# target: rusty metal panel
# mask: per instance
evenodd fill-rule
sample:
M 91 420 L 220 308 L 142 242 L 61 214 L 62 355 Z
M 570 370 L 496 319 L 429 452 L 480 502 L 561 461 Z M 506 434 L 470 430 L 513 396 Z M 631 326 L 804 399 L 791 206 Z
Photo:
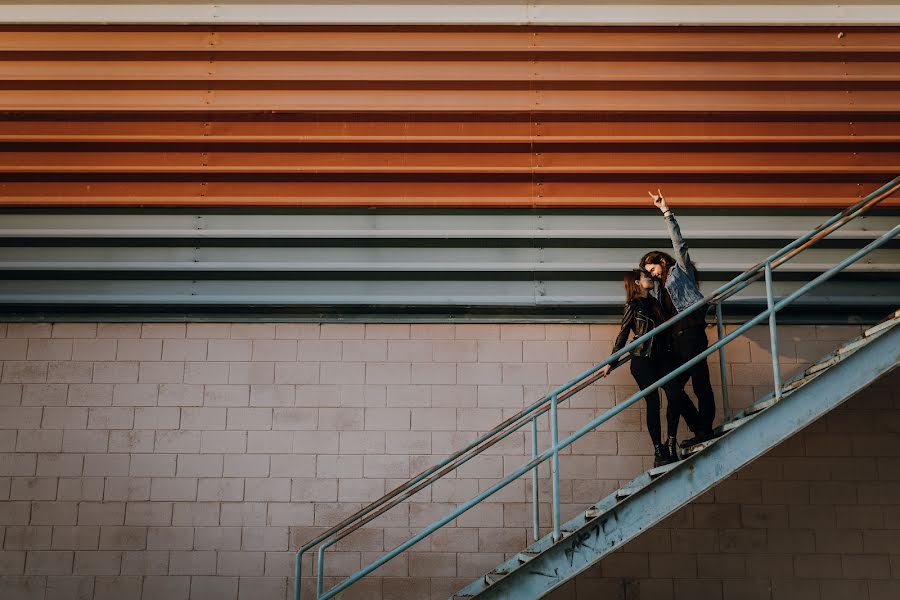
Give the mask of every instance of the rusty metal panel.
M 646 188 L 659 186 L 684 207 L 841 207 L 900 171 L 900 27 L 823 27 L 201 26 L 0 26 L 0 206 L 115 206 L 480 207 L 641 207 Z

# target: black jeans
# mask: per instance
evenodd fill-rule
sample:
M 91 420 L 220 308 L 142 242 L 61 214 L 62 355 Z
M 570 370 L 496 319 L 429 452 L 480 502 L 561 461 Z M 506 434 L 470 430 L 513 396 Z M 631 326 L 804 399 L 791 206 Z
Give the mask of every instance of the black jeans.
M 707 361 L 704 359 L 692 367 L 676 379 L 677 387 L 686 399 L 684 409 L 685 419 L 688 425 L 695 434 L 701 431 L 711 431 L 715 417 L 715 401 L 710 379 L 710 375 Z M 672 352 L 673 368 L 677 368 L 694 358 L 708 348 L 708 341 L 704 327 L 691 327 L 693 328 L 674 333 L 672 339 Z M 693 390 L 699 401 L 697 410 L 683 391 L 689 378 L 691 381 Z M 691 426 L 692 419 L 697 425 Z
M 667 434 L 673 438 L 677 432 L 679 418 L 683 416 L 690 427 L 696 427 L 696 410 L 683 390 L 683 386 L 678 386 L 677 378 L 663 386 L 667 399 L 666 419 L 667 423 Z M 645 389 L 673 370 L 673 366 L 669 353 L 652 355 L 651 357 L 633 357 L 630 362 L 630 370 L 640 389 Z M 647 407 L 647 426 L 653 445 L 661 445 L 660 398 L 658 389 L 645 395 Z M 684 414 L 685 410 L 685 404 L 688 408 L 688 414 Z

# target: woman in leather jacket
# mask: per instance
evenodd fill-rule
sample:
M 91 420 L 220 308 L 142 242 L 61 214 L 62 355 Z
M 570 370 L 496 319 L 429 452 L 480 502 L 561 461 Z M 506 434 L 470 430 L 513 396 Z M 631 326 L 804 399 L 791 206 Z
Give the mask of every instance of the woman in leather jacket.
M 649 273 L 643 269 L 633 269 L 624 276 L 626 302 L 620 331 L 614 343 L 613 354 L 626 345 L 630 336 L 634 339 L 639 338 L 666 320 L 664 311 L 658 300 L 648 293 L 656 285 Z M 663 386 L 667 396 L 667 426 L 668 438 L 664 444 L 661 439 L 660 400 L 658 388 L 645 396 L 647 413 L 646 417 L 647 427 L 654 449 L 654 466 L 660 466 L 678 460 L 676 435 L 680 413 L 678 405 L 680 397 L 674 387 L 674 382 Z M 645 389 L 672 370 L 670 352 L 670 340 L 668 332 L 662 332 L 631 351 L 630 371 L 641 390 Z M 600 370 L 604 375 L 610 371 L 610 365 Z

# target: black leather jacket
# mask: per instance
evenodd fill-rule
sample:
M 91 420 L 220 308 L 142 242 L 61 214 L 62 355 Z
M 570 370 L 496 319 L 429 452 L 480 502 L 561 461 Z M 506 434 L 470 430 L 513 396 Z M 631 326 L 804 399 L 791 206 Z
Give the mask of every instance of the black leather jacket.
M 617 352 L 626 345 L 629 338 L 629 334 L 633 332 L 633 340 L 642 336 L 663 322 L 664 314 L 660 302 L 651 296 L 644 298 L 634 298 L 625 305 L 621 328 L 613 346 L 613 353 Z M 667 337 L 665 332 L 644 342 L 631 352 L 631 356 L 640 357 L 649 357 L 655 352 L 664 351 L 667 346 L 665 342 Z

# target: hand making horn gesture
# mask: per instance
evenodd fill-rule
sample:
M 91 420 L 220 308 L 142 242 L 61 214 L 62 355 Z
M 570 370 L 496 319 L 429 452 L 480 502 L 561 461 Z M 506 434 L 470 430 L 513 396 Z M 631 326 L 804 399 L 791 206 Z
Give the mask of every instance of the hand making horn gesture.
M 666 201 L 660 189 L 658 189 L 656 194 L 648 190 L 648 194 L 652 199 L 655 206 L 665 213 L 668 209 Z

